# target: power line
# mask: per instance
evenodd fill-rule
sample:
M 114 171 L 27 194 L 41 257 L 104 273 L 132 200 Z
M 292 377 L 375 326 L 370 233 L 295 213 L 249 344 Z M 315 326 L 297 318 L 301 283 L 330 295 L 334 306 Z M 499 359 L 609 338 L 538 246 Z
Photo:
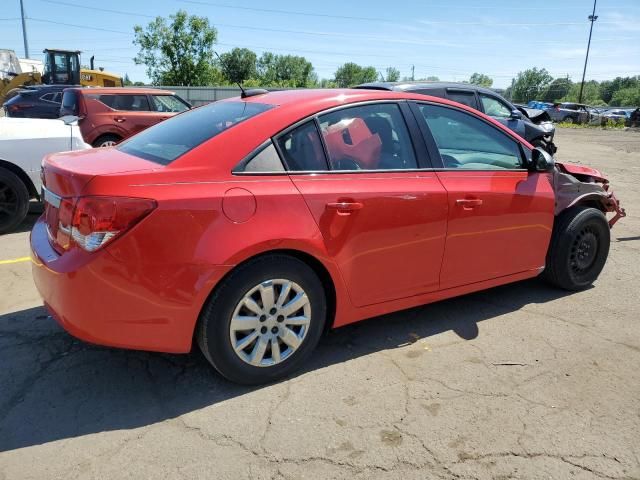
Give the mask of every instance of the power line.
M 144 14 L 112 9 L 108 9 L 99 7 L 95 7 L 79 4 L 64 1 L 56 0 L 39 0 L 45 3 L 55 4 L 59 5 L 70 6 L 76 8 L 81 8 L 89 10 L 99 11 L 124 15 L 129 16 L 138 16 L 148 18 L 155 18 L 155 16 L 151 15 Z

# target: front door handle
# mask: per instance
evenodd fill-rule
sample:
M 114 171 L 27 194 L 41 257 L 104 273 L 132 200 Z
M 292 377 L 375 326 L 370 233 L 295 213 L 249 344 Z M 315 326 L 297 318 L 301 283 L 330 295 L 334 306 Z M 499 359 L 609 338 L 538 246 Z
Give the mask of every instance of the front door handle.
M 484 203 L 482 199 L 472 198 L 468 198 L 470 199 L 458 199 L 456 200 L 456 204 L 457 206 L 461 206 L 465 209 L 467 210 L 475 208 L 480 206 Z
M 362 203 L 353 201 L 341 201 L 328 203 L 326 205 L 327 209 L 337 210 L 339 213 L 348 214 L 351 212 L 356 211 L 362 209 L 364 205 Z

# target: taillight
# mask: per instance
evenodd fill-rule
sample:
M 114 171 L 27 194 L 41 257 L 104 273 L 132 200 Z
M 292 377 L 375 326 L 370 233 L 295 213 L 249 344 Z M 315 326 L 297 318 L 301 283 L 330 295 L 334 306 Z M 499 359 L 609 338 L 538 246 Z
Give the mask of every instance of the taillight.
M 91 197 L 67 198 L 62 199 L 58 211 L 58 224 L 54 230 L 56 235 L 51 235 L 54 245 L 66 251 L 75 244 L 88 252 L 94 252 L 131 228 L 158 206 L 154 200 L 137 198 L 117 197 L 89 196 Z

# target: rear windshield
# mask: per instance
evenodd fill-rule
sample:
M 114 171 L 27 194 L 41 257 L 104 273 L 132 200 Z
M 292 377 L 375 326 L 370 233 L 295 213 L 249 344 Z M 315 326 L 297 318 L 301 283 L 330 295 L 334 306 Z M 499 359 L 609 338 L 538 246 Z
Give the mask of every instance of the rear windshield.
M 243 121 L 272 108 L 273 105 L 237 101 L 214 103 L 186 112 L 158 124 L 136 135 L 117 147 L 120 151 L 162 164 L 167 165 L 185 153 L 222 132 Z

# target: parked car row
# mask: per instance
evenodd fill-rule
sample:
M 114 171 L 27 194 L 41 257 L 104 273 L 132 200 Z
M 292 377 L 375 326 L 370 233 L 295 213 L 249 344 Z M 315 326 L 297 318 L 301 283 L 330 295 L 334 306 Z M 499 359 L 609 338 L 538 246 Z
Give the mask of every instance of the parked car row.
M 192 108 L 190 104 L 172 92 L 163 90 L 135 88 L 92 88 L 72 87 L 61 85 L 42 85 L 22 88 L 3 105 L 7 116 L 21 118 L 57 118 L 69 115 L 78 116 L 80 129 L 85 141 L 95 147 L 111 146 L 136 133 L 175 114 Z
M 593 107 L 583 104 L 569 102 L 553 103 L 535 101 L 531 101 L 526 105 L 531 108 L 538 108 L 547 111 L 551 119 L 555 122 L 585 124 L 587 123 L 597 125 L 604 124 L 610 120 L 630 126 L 633 120 L 631 115 L 638 109 L 628 108 L 607 108 Z

